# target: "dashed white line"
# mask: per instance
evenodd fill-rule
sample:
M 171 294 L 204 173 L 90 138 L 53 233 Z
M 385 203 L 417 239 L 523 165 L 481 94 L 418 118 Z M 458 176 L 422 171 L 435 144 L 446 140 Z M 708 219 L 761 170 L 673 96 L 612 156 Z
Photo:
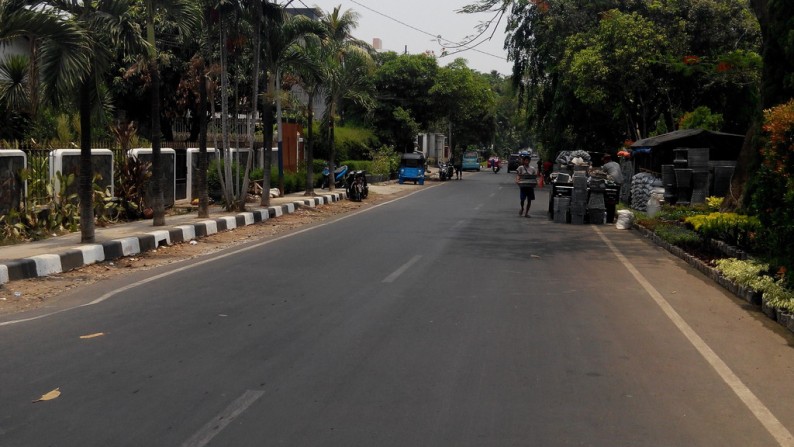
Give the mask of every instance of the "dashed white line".
M 382 282 L 385 283 L 390 283 L 394 281 L 406 271 L 414 264 L 420 260 L 422 256 L 420 255 L 416 255 L 410 260 L 391 274 L 385 278 Z
M 203 427 L 190 438 L 182 444 L 182 447 L 202 447 L 206 445 L 218 434 L 235 419 L 260 398 L 264 395 L 264 391 L 259 391 L 247 390 L 245 393 L 233 402 L 221 413 Z

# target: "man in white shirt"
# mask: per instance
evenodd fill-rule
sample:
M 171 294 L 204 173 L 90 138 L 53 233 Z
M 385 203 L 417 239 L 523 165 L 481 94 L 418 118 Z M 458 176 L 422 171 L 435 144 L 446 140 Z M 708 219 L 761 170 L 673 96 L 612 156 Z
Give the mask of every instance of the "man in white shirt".
M 535 167 L 530 165 L 530 158 L 528 155 L 524 155 L 521 160 L 522 164 L 516 170 L 517 175 L 516 180 L 520 190 L 520 196 L 521 208 L 518 216 L 530 217 L 529 212 L 532 202 L 535 198 L 534 187 L 527 184 L 526 176 L 537 176 L 537 171 Z M 527 203 L 525 208 L 525 202 Z

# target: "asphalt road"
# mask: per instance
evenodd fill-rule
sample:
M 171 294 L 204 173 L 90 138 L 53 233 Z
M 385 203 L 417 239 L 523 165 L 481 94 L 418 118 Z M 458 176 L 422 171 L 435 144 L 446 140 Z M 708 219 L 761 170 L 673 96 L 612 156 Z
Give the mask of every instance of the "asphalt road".
M 555 224 L 545 218 L 547 194 L 540 190 L 530 219 L 518 217 L 518 192 L 512 174 L 483 172 L 427 188 L 398 200 L 259 244 L 184 264 L 131 275 L 86 288 L 62 305 L 89 303 L 44 318 L 0 326 L 0 444 L 4 446 L 790 446 L 794 420 L 792 337 L 679 261 L 630 231 L 604 227 Z M 42 395 L 58 388 L 59 397 L 33 404 Z

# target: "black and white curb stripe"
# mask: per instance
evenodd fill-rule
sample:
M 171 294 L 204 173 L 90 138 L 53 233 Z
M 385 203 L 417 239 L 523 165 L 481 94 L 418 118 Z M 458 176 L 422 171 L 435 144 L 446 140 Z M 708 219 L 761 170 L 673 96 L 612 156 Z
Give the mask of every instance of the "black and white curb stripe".
M 205 220 L 188 225 L 177 226 L 166 230 L 157 230 L 140 235 L 117 239 L 97 244 L 82 245 L 58 254 L 46 254 L 8 261 L 0 265 L 0 285 L 11 281 L 46 276 L 72 270 L 87 265 L 134 255 L 153 250 L 161 246 L 185 242 L 220 232 L 258 223 L 273 218 L 292 213 L 300 207 L 313 207 L 342 200 L 347 196 L 344 192 L 336 193 L 302 199 L 289 203 L 218 218 Z

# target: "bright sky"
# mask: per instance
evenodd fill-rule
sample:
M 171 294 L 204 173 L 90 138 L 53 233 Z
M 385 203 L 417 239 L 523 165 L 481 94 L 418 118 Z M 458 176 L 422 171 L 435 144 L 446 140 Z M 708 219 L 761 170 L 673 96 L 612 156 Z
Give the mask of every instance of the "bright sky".
M 472 2 L 464 0 L 293 0 L 290 7 L 319 7 L 324 11 L 332 11 L 334 7 L 341 5 L 343 11 L 350 9 L 360 14 L 359 24 L 354 33 L 356 37 L 371 44 L 374 38 L 381 38 L 383 49 L 400 53 L 404 52 L 406 47 L 409 54 L 416 54 L 429 50 L 435 53 L 441 66 L 445 65 L 460 57 L 466 59 L 470 68 L 486 73 L 495 70 L 505 76 L 512 73 L 512 63 L 506 61 L 507 51 L 503 49 L 505 36 L 504 32 L 505 24 L 504 17 L 497 27 L 492 26 L 485 34 L 475 40 L 473 44 L 480 43 L 474 49 L 467 49 L 460 47 L 460 43 L 470 41 L 477 33 L 477 24 L 493 19 L 494 13 L 462 14 L 455 11 Z M 444 47 L 451 55 L 440 57 Z M 476 46 L 471 44 L 466 47 Z

